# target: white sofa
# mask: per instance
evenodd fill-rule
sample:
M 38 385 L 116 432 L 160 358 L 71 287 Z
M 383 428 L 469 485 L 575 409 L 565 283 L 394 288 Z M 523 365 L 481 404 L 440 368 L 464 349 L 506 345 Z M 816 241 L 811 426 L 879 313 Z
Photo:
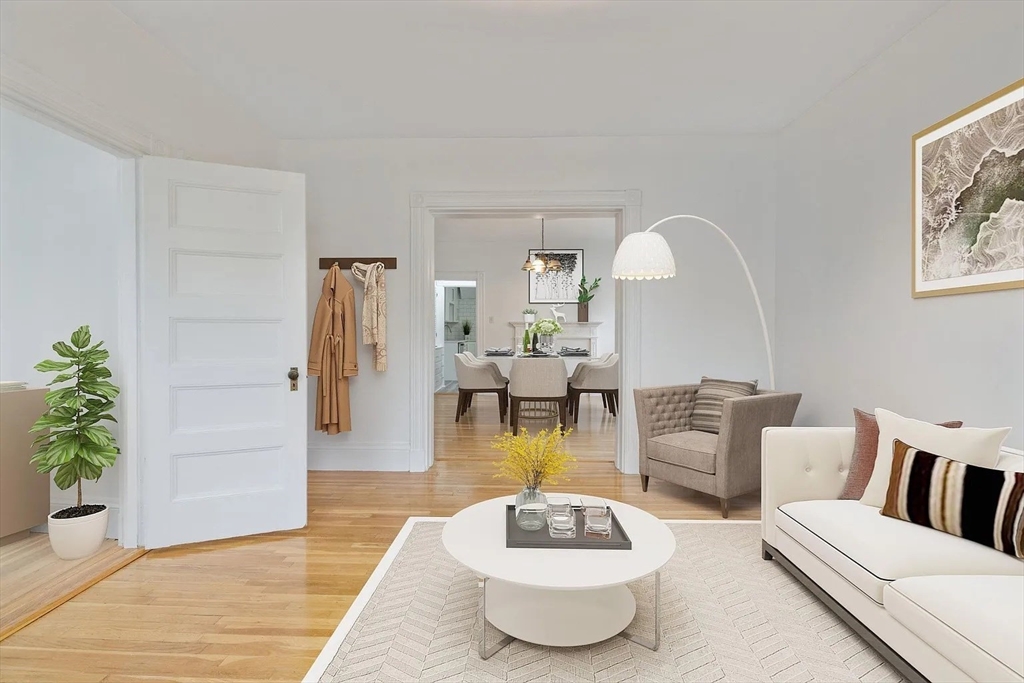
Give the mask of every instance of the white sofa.
M 805 584 L 910 680 L 995 682 L 1024 681 L 1024 563 L 1015 557 L 949 534 L 881 515 L 878 510 L 855 501 L 837 500 L 844 485 L 853 452 L 854 428 L 768 427 L 762 435 L 762 533 L 765 559 L 775 559 Z M 1009 470 L 1024 470 L 1024 458 L 1004 453 L 998 467 Z

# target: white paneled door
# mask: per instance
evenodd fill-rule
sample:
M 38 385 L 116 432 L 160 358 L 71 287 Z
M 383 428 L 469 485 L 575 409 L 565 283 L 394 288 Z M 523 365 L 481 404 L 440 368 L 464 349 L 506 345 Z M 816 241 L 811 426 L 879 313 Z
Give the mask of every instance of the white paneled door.
M 304 175 L 156 157 L 143 157 L 139 167 L 141 377 L 142 545 L 151 548 L 302 527 L 306 524 L 307 415 L 305 368 L 307 330 Z M 298 369 L 298 390 L 291 390 L 290 368 Z

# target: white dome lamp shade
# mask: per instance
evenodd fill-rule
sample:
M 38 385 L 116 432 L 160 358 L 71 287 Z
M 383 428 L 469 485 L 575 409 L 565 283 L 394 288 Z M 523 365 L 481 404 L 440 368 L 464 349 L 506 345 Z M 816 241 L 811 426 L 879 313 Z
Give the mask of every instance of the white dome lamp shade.
M 617 249 L 612 266 L 612 274 L 614 279 L 645 280 L 668 278 L 676 276 L 676 268 L 673 255 L 664 237 L 657 232 L 639 232 L 626 235 Z
M 714 228 L 730 245 L 740 262 L 756 304 L 760 320 L 767 355 L 770 385 L 771 390 L 775 388 L 775 379 L 773 355 L 764 314 L 757 290 L 746 262 L 737 246 L 724 230 L 712 222 L 699 216 L 691 215 L 674 215 L 659 220 L 644 232 L 630 233 L 623 238 L 616 252 L 612 267 L 612 278 L 627 280 L 645 280 L 669 278 L 676 276 L 676 268 L 673 255 L 664 237 L 652 230 L 661 224 L 676 219 L 693 219 Z

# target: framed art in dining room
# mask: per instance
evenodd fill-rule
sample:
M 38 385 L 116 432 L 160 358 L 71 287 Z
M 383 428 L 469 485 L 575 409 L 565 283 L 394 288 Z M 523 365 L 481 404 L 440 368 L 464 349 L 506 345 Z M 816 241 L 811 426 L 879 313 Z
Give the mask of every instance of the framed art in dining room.
M 559 260 L 561 270 L 539 273 L 528 271 L 529 303 L 538 304 L 573 302 L 577 300 L 579 282 L 584 272 L 584 249 L 556 249 L 550 250 L 530 249 L 529 254 L 530 261 L 540 254 Z
M 1024 78 L 913 136 L 912 143 L 912 296 L 916 298 L 1024 287 Z

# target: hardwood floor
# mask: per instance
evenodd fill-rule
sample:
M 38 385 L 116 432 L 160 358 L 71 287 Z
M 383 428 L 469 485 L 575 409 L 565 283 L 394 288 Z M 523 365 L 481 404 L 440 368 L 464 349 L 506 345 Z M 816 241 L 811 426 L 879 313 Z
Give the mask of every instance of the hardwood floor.
M 0 681 L 83 681 L 113 683 L 125 681 L 297 681 L 304 675 L 408 516 L 448 516 L 474 502 L 515 492 L 514 483 L 492 478 L 497 452 L 489 448 L 491 437 L 500 431 L 496 397 L 480 395 L 458 426 L 454 422 L 456 394 L 435 396 L 436 465 L 427 473 L 312 472 L 309 479 L 309 526 L 297 531 L 155 550 L 0 643 Z M 605 415 L 598 396 L 584 402 L 578 430 L 569 438 L 579 466 L 565 485 L 551 489 L 584 492 L 628 502 L 665 519 L 720 519 L 718 499 L 652 480 L 648 494 L 641 492 L 638 476 L 621 476 L 613 466 L 614 419 Z M 757 493 L 733 500 L 732 519 L 757 519 L 760 511 Z
M 90 557 L 77 560 L 62 560 L 53 553 L 46 534 L 33 533 L 26 538 L 0 547 L 0 640 L 5 639 L 28 623 L 46 613 L 142 555 L 146 551 L 120 548 L 115 540 L 106 540 L 100 550 Z

